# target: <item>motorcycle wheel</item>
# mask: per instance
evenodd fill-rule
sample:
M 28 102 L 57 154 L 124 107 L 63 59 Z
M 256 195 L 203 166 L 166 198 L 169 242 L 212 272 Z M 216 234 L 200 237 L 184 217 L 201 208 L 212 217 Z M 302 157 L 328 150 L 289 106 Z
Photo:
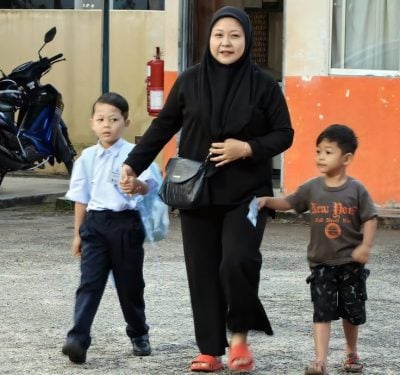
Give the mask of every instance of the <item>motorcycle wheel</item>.
M 8 171 L 2 170 L 0 170 L 0 186 L 2 182 L 7 172 Z

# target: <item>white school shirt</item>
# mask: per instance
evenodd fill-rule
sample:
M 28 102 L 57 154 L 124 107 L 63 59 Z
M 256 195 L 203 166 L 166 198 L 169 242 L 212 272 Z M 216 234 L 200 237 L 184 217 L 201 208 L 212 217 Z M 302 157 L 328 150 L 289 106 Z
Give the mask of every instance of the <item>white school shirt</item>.
M 67 199 L 87 205 L 87 211 L 93 210 L 95 211 L 110 210 L 118 212 L 120 211 L 138 209 L 137 204 L 143 198 L 137 194 L 130 196 L 122 192 L 119 187 L 120 173 L 122 164 L 120 156 L 123 156 L 122 160 L 126 159 L 127 155 L 118 155 L 126 142 L 124 139 L 119 139 L 115 144 L 106 149 L 99 143 L 94 146 L 95 150 L 95 157 L 88 161 L 89 153 L 84 150 L 79 158 L 75 161 L 70 182 L 69 190 L 66 194 Z M 149 192 L 156 188 L 157 184 L 150 171 L 147 168 L 138 178 L 142 181 L 148 183 Z

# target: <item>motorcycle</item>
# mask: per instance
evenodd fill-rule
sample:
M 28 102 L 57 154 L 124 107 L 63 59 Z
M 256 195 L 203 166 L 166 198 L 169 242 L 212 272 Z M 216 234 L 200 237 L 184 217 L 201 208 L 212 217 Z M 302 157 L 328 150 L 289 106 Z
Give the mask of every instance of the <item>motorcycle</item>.
M 47 43 L 51 42 L 56 34 L 56 28 L 52 27 L 44 36 L 44 43 L 38 52 L 39 59 L 35 61 L 30 61 L 22 64 L 15 68 L 7 76 L 1 69 L 0 88 L 0 185 L 6 173 L 11 171 L 28 170 L 43 168 L 47 162 L 53 166 L 55 162 L 64 163 L 69 174 L 71 174 L 76 152 L 69 138 L 67 127 L 61 116 L 64 107 L 61 93 L 51 84 L 41 84 L 40 78 L 49 72 L 53 64 L 66 60 L 61 53 L 49 58 L 41 56 L 40 52 Z

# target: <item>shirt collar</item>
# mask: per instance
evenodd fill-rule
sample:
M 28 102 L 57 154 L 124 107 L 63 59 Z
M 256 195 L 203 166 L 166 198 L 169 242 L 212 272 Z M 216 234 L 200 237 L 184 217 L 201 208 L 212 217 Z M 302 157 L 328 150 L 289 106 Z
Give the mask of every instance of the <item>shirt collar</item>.
M 97 145 L 97 150 L 96 155 L 97 157 L 101 157 L 106 155 L 110 155 L 110 154 L 115 157 L 118 156 L 120 151 L 122 147 L 125 143 L 126 141 L 121 138 L 117 141 L 117 142 L 107 149 L 102 146 L 98 140 Z

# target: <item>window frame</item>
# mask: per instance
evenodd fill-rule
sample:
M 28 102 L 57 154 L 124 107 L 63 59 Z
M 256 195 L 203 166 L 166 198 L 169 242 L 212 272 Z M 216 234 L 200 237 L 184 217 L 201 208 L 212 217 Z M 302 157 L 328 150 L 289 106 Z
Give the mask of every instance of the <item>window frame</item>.
M 15 10 L 36 11 L 40 11 L 45 10 L 49 11 L 70 10 L 100 10 L 104 7 L 102 6 L 86 7 L 81 7 L 77 5 L 78 1 L 76 0 L 72 0 L 73 4 L 73 8 L 68 7 L 64 8 L 12 8 L 0 7 L 0 10 Z M 161 11 L 165 11 L 165 0 L 164 1 L 164 9 L 124 9 L 114 8 L 114 1 L 116 0 L 110 0 L 110 11 Z M 100 3 L 104 3 L 102 2 L 104 1 L 100 0 Z
M 329 1 L 330 6 L 329 29 L 329 54 L 328 59 L 329 67 L 328 71 L 330 75 L 355 76 L 367 76 L 390 77 L 396 77 L 400 76 L 400 58 L 399 61 L 399 70 L 368 69 L 359 69 L 340 67 L 342 68 L 332 68 L 332 60 L 333 38 L 333 12 L 334 0 Z M 342 17 L 344 21 L 341 46 L 342 50 L 341 56 L 342 56 L 341 66 L 344 66 L 344 58 L 346 22 L 346 8 L 347 0 L 343 0 L 344 4 L 342 12 L 343 12 Z M 399 49 L 399 56 L 400 54 L 400 47 Z

